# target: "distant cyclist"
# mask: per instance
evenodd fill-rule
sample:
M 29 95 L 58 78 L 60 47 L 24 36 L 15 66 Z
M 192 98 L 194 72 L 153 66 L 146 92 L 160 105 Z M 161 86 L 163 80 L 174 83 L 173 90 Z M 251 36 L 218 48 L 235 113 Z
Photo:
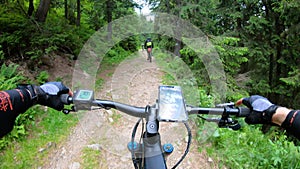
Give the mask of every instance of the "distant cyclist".
M 147 50 L 147 54 L 148 54 L 147 60 L 150 60 L 151 63 L 152 57 L 151 59 L 152 55 L 152 50 L 154 46 L 152 41 L 150 37 L 148 37 L 145 42 L 144 44 L 144 48 Z

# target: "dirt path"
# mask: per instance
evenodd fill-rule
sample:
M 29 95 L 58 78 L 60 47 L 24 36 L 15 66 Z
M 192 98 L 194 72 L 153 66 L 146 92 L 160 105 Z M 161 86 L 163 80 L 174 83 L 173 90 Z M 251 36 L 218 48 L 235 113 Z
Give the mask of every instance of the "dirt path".
M 81 160 L 82 150 L 88 146 L 96 143 L 100 145 L 101 157 L 99 160 L 99 168 L 110 168 L 108 169 L 121 168 L 127 169 L 133 167 L 130 157 L 130 153 L 126 146 L 130 139 L 132 129 L 137 119 L 112 110 L 96 110 L 83 113 L 80 122 L 72 131 L 65 143 L 58 146 L 48 158 L 48 162 L 41 168 L 74 169 L 84 168 L 81 166 L 82 158 Z M 112 77 L 108 79 L 100 92 L 96 94 L 96 98 L 108 99 L 137 106 L 143 106 L 155 103 L 157 96 L 158 87 L 161 82 L 163 74 L 155 63 L 155 58 L 152 63 L 146 62 L 146 55 L 141 52 L 139 57 L 122 62 L 116 69 Z M 160 127 L 160 131 L 162 138 L 162 143 L 167 143 L 171 142 L 175 148 L 175 152 L 170 155 L 167 161 L 169 168 L 173 166 L 185 151 L 186 143 L 186 131 L 180 129 L 184 127 L 181 123 L 163 123 Z M 197 143 L 193 141 L 188 155 L 178 168 L 181 169 L 204 168 L 215 168 L 212 162 L 208 162 L 208 157 L 203 153 L 197 152 Z

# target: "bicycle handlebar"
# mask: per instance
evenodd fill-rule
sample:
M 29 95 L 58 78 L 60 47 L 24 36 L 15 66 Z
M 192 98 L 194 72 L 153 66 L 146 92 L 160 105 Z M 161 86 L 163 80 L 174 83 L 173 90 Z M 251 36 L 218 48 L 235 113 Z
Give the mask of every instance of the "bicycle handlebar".
M 93 106 L 98 106 L 107 109 L 111 108 L 116 109 L 120 111 L 130 115 L 136 117 L 146 118 L 147 117 L 146 108 L 144 107 L 137 107 L 121 103 L 107 100 L 97 100 L 99 99 L 95 100 L 92 103 Z
M 222 115 L 222 116 L 226 115 L 228 116 L 233 115 L 236 117 L 245 117 L 249 115 L 250 114 L 250 110 L 249 108 L 241 107 L 236 107 L 235 108 L 233 104 L 227 105 L 229 104 L 224 104 L 222 108 L 218 107 L 214 108 L 209 108 L 195 107 L 187 105 L 186 109 L 189 115 L 192 114 L 199 114 Z M 122 103 L 106 100 L 95 99 L 90 103 L 82 103 L 85 104 L 89 104 L 90 107 L 94 106 L 106 109 L 110 109 L 111 108 L 116 109 L 132 116 L 137 117 L 146 118 L 147 116 L 146 107 L 137 107 Z M 60 96 L 60 98 L 63 103 L 68 105 L 73 103 L 73 98 L 66 94 L 64 94 Z M 76 111 L 78 110 L 73 110 Z
M 137 117 L 146 118 L 147 116 L 146 112 L 145 107 L 138 107 L 125 104 L 108 100 L 104 100 L 96 99 L 91 102 L 92 103 L 88 103 L 86 102 L 81 104 L 88 104 L 88 107 L 90 107 L 94 106 L 106 109 L 110 109 L 111 108 L 116 109 L 132 116 Z M 60 96 L 60 100 L 65 104 L 68 105 L 73 103 L 73 98 L 67 94 L 63 94 Z M 77 111 L 75 108 L 73 111 Z
M 250 109 L 248 108 L 242 107 L 230 108 L 232 107 L 216 108 L 208 108 L 194 107 L 190 107 L 190 110 L 189 107 L 188 105 L 187 110 L 189 113 L 190 114 L 202 114 L 219 115 L 224 115 L 224 113 L 230 115 L 235 115 L 237 117 L 245 117 L 249 115 L 250 113 Z

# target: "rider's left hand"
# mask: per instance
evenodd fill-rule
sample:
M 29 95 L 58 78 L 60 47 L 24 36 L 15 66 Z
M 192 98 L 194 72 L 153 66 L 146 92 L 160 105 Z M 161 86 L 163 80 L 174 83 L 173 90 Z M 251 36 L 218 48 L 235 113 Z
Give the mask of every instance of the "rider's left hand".
M 60 95 L 63 94 L 67 94 L 72 95 L 72 91 L 61 82 L 48 82 L 40 86 L 35 86 L 35 90 L 38 98 L 37 101 L 37 103 L 43 105 L 53 108 L 57 110 L 62 110 L 64 107 L 64 105 L 60 98 Z

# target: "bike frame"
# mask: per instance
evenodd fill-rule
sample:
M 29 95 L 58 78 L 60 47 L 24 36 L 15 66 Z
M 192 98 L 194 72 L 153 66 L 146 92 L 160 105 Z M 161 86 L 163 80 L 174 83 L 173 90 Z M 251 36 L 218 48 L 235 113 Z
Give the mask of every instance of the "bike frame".
M 157 105 L 145 107 L 135 107 L 128 105 L 116 102 L 101 100 L 95 100 L 93 103 L 94 106 L 98 106 L 106 108 L 113 108 L 132 116 L 138 117 L 147 119 L 146 120 L 146 130 L 143 134 L 142 138 L 143 152 L 142 151 L 143 156 L 141 161 L 139 162 L 138 166 L 143 168 L 144 169 L 165 169 L 167 168 L 165 159 L 164 154 L 162 150 L 160 135 L 158 130 L 159 128 L 159 123 L 156 118 Z

